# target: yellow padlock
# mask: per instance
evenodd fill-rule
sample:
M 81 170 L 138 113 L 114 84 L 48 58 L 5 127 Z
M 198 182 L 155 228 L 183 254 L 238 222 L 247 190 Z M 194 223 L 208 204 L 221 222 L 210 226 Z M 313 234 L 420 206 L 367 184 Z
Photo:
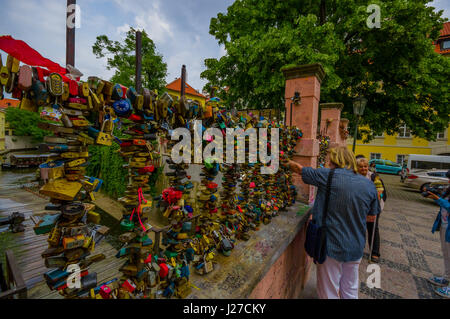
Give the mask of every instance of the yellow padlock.
M 29 99 L 25 96 L 24 96 L 21 101 L 19 105 L 19 109 L 28 110 L 26 111 L 36 112 L 38 111 L 38 107 L 34 102 L 32 99 Z
M 111 146 L 113 137 L 111 134 L 108 134 L 104 132 L 105 126 L 106 123 L 111 121 L 108 119 L 106 120 L 104 120 L 102 124 L 102 128 L 100 132 L 98 134 L 96 141 L 96 143 L 102 145 Z
M 84 159 L 79 159 L 75 160 L 68 162 L 65 163 L 66 167 L 74 167 L 79 166 L 86 162 L 86 160 Z
M 215 256 L 216 255 L 212 252 L 210 252 L 206 257 L 205 259 L 208 261 L 213 260 Z
M 70 95 L 69 84 L 65 82 L 63 84 L 63 93 L 61 97 L 62 101 L 67 101 Z

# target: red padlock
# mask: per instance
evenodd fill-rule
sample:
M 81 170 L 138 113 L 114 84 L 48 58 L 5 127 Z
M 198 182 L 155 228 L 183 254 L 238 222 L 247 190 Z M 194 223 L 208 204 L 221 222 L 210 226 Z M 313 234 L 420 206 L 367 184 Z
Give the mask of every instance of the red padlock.
M 126 93 L 128 89 L 128 88 L 120 84 L 119 84 L 122 89 L 123 94 L 122 99 L 126 99 L 127 97 L 126 98 Z
M 120 145 L 120 147 L 127 147 L 132 146 L 132 143 L 130 142 L 122 142 Z
M 215 183 L 212 182 L 208 183 L 207 187 L 210 189 L 214 189 L 218 187 L 219 186 Z
M 122 288 L 126 289 L 127 291 L 132 292 L 136 289 L 136 285 L 129 279 L 128 279 L 122 284 Z
M 146 259 L 145 259 L 144 263 L 151 263 L 152 259 L 152 255 L 150 253 Z
M 129 116 L 128 119 L 134 122 L 141 122 L 143 120 L 142 117 L 138 115 L 133 114 Z
M 152 173 L 155 169 L 156 168 L 152 165 L 150 165 L 139 169 L 138 172 L 141 175 L 143 175 L 147 173 Z
M 159 275 L 161 278 L 165 278 L 168 274 L 169 272 L 168 267 L 165 263 L 161 263 L 160 265 L 159 263 L 160 270 Z
M 107 285 L 103 285 L 103 287 L 102 285 L 99 292 L 102 298 L 105 299 L 109 299 L 112 292 L 112 291 Z

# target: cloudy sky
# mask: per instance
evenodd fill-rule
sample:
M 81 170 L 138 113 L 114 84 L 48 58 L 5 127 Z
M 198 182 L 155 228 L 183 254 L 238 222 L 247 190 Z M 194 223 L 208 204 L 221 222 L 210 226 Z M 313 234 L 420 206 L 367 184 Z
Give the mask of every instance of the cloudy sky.
M 81 9 L 81 27 L 76 30 L 76 65 L 84 74 L 83 80 L 92 74 L 106 79 L 110 78 L 114 72 L 106 70 L 106 59 L 97 59 L 91 51 L 97 35 L 105 34 L 112 40 L 121 40 L 130 26 L 146 30 L 155 43 L 158 52 L 162 54 L 168 66 L 167 82 L 170 82 L 180 75 L 182 63 L 187 66 L 189 84 L 198 90 L 202 90 L 205 80 L 200 79 L 200 74 L 204 69 L 204 58 L 221 57 L 226 52 L 209 33 L 209 25 L 211 17 L 215 17 L 219 12 L 226 12 L 227 7 L 232 4 L 234 0 L 76 0 Z M 64 66 L 65 62 L 65 12 L 66 0 L 0 0 L 0 7 L 3 14 L 0 20 L 0 35 L 9 35 L 26 42 L 44 56 Z M 444 16 L 450 19 L 450 0 L 434 0 L 433 5 L 439 9 L 445 10 Z M 6 56 L 4 52 L 0 51 L 5 62 Z

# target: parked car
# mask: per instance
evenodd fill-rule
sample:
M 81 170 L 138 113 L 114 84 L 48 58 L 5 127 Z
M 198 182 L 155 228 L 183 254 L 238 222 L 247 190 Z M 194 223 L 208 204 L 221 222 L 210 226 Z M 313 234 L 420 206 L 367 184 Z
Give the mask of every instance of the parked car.
M 370 165 L 375 162 L 375 166 L 377 173 L 386 173 L 399 175 L 402 169 L 401 165 L 396 163 L 389 160 L 379 159 L 373 159 L 369 161 L 369 165 Z
M 447 170 L 425 170 L 421 171 L 417 171 L 409 174 L 405 180 L 405 186 L 415 189 L 419 191 L 421 190 L 423 186 L 428 185 L 432 183 L 436 183 L 444 185 L 449 185 L 448 180 L 449 180 L 446 176 Z

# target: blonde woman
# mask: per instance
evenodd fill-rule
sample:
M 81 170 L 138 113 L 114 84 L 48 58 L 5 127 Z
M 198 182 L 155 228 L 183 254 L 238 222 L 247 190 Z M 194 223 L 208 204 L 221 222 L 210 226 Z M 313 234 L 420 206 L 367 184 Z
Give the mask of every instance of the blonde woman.
M 369 262 L 378 263 L 380 256 L 380 246 L 379 223 L 379 219 L 380 215 L 378 214 L 375 219 L 375 216 L 367 216 L 367 227 L 368 235 L 369 249 L 371 249 Z M 365 177 L 373 182 L 377 190 L 381 211 L 383 210 L 384 206 L 384 201 L 381 197 L 384 191 L 383 183 L 378 175 L 374 173 L 369 170 L 369 162 L 365 157 L 357 158 L 357 163 L 358 173 Z
M 368 214 L 377 215 L 380 210 L 376 188 L 372 182 L 358 174 L 354 154 L 345 147 L 330 148 L 327 158 L 329 168 L 322 168 L 314 169 L 310 167 L 304 167 L 295 162 L 290 162 L 291 169 L 300 174 L 304 183 L 316 186 L 318 190 L 312 211 L 313 220 L 321 227 L 325 199 L 327 179 L 331 169 L 335 169 L 331 185 L 328 213 L 326 221 L 327 245 L 327 257 L 324 263 L 317 265 L 317 291 L 320 299 L 357 299 L 359 288 L 358 268 L 362 257 L 365 244 L 366 220 Z

